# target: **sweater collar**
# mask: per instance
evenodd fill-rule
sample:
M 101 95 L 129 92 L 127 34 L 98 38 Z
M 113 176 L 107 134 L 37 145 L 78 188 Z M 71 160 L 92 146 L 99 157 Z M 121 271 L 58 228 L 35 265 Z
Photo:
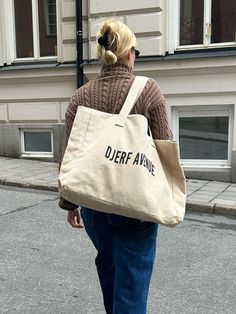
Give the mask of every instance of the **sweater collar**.
M 121 64 L 117 63 L 116 64 L 108 65 L 103 65 L 101 71 L 100 75 L 103 76 L 103 75 L 112 74 L 114 72 L 125 73 L 132 73 L 133 71 L 132 67 L 129 66 L 125 64 Z

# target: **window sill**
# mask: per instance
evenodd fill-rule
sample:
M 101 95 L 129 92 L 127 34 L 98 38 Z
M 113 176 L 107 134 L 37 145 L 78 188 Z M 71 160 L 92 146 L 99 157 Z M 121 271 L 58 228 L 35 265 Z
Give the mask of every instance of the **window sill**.
M 236 56 L 236 48 L 216 48 L 218 49 L 209 48 L 207 49 L 197 50 L 185 50 L 177 51 L 176 50 L 174 54 L 167 54 L 163 56 L 154 55 L 146 56 L 141 56 L 136 59 L 135 63 L 149 62 L 154 61 L 163 61 L 174 60 L 195 59 L 203 58 L 222 57 L 227 57 Z M 97 59 L 85 59 L 83 63 L 82 62 L 82 66 L 89 65 L 101 65 L 101 62 Z
M 23 158 L 31 158 L 38 159 L 36 158 L 45 159 L 52 159 L 53 157 L 53 153 L 29 153 L 23 152 L 25 153 L 22 153 L 20 157 Z
M 136 62 L 158 61 L 162 61 L 188 59 L 210 58 L 215 57 L 227 57 L 236 56 L 236 48 L 220 49 L 216 49 L 210 48 L 212 49 L 192 50 L 187 50 L 177 51 L 176 50 L 174 54 L 167 54 L 164 56 L 145 56 L 137 58 Z
M 205 164 L 195 163 L 197 164 L 187 164 L 183 162 L 181 162 L 181 164 L 185 172 L 186 171 L 221 171 L 230 170 L 231 168 L 232 167 L 228 164 L 218 164 L 217 162 L 214 164 L 209 165 Z
M 6 71 L 25 70 L 39 69 L 56 68 L 71 68 L 76 66 L 75 62 L 71 63 L 60 63 L 53 61 L 49 60 L 51 61 L 42 61 L 26 62 L 22 62 L 14 63 L 10 65 L 5 65 L 7 66 L 0 67 L 0 71 Z

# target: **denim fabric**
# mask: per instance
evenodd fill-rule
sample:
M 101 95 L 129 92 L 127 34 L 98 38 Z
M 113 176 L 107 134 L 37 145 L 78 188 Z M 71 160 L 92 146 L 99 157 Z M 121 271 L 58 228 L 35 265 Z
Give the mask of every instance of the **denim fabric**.
M 156 249 L 156 241 L 158 228 L 157 224 L 149 222 L 143 222 L 139 220 L 112 214 L 108 214 L 100 212 L 87 208 L 81 208 L 81 214 L 85 227 L 87 233 L 98 252 L 95 262 L 100 283 L 103 295 L 103 300 L 107 314 L 145 314 L 146 312 L 148 293 L 153 267 Z

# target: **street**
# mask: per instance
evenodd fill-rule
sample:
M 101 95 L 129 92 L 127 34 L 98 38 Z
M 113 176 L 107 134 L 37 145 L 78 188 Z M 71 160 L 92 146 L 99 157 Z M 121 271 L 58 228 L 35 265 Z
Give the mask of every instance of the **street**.
M 45 313 L 50 314 L 105 314 L 103 307 L 101 294 L 94 263 L 95 251 L 84 230 L 74 229 L 66 222 L 66 212 L 58 207 L 58 194 L 54 192 L 0 186 L 0 253 L 0 314 L 4 313 L 37 314 Z M 150 291 L 148 307 L 148 314 L 236 314 L 236 217 L 213 215 L 188 211 L 184 222 L 174 229 L 161 226 L 159 232 L 157 256 Z

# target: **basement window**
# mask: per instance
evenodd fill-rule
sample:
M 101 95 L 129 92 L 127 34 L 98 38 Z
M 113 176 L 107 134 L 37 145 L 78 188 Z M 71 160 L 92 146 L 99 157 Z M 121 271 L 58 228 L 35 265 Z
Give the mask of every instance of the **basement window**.
M 51 130 L 43 129 L 24 129 L 26 130 L 21 130 L 21 149 L 22 157 L 28 157 L 26 156 L 35 157 L 53 157 L 53 139 L 52 132 Z
M 174 127 L 175 139 L 179 142 L 180 148 L 180 155 L 181 161 L 184 167 L 230 167 L 231 163 L 232 141 L 232 127 L 233 123 L 232 119 L 233 115 L 231 106 L 224 105 L 226 106 L 195 106 L 175 107 L 173 112 L 174 118 Z

